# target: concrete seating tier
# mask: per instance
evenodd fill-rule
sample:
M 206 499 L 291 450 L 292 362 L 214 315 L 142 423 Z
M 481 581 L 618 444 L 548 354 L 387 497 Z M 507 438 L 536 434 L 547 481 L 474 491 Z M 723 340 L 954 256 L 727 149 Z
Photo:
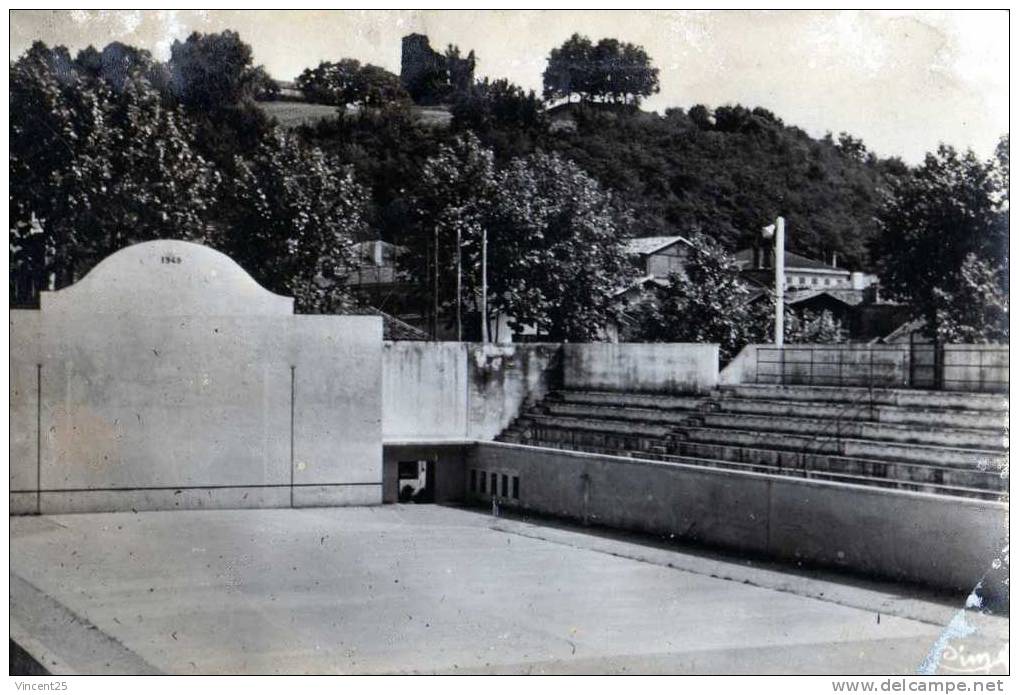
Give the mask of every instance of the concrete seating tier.
M 721 392 L 728 397 L 772 400 L 883 405 L 926 408 L 975 410 L 1002 413 L 1008 410 L 1008 396 L 995 394 L 945 391 L 927 391 L 915 389 L 888 389 L 857 387 L 758 385 L 725 386 Z
M 1007 479 L 1000 473 L 1007 465 L 1007 399 L 996 395 L 830 387 L 739 386 L 723 389 L 705 397 L 681 397 L 642 393 L 562 390 L 554 392 L 520 416 L 499 438 L 503 441 L 696 465 L 788 475 L 948 495 L 996 499 L 1007 493 Z

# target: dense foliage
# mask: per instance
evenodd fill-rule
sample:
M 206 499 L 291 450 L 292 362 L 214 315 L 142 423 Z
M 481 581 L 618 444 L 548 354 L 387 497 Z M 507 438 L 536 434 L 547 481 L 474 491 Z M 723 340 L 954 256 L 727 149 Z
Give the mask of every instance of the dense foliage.
M 724 362 L 732 359 L 744 346 L 754 343 L 768 343 L 774 341 L 774 297 L 764 297 L 752 302 L 754 291 L 741 277 L 734 258 L 709 238 L 697 235 L 692 240 L 694 247 L 688 256 L 683 272 L 671 274 L 668 284 L 656 286 L 627 312 L 623 335 L 628 340 L 639 342 L 707 342 L 719 344 L 720 357 Z M 783 339 L 788 343 L 840 343 L 848 339 L 844 327 L 827 310 L 817 314 L 807 311 L 794 311 L 787 305 Z
M 179 238 L 203 242 L 227 251 L 269 289 L 294 295 L 302 311 L 331 311 L 344 304 L 342 281 L 350 240 L 363 233 L 367 195 L 345 166 L 300 142 L 296 136 L 277 132 L 246 99 L 253 96 L 245 86 L 257 72 L 250 68 L 250 48 L 237 49 L 236 33 L 209 37 L 195 36 L 175 45 L 169 66 L 154 63 L 147 53 L 112 44 L 101 52 L 85 48 L 73 62 L 65 49 L 37 45 L 11 65 L 11 125 L 10 290 L 13 305 L 34 305 L 40 290 L 60 288 L 74 282 L 105 256 L 129 244 L 156 238 Z M 187 84 L 215 68 L 221 58 L 226 79 L 199 87 Z
M 352 172 L 317 150 L 310 149 L 292 134 L 276 130 L 267 134 L 252 157 L 237 161 L 237 174 L 226 181 L 223 192 L 223 217 L 212 240 L 214 244 L 240 263 L 263 285 L 278 293 L 294 296 L 298 310 L 307 313 L 340 312 L 353 301 L 344 293 L 344 279 L 351 266 L 353 238 L 363 234 L 367 193 L 354 179 Z
M 451 45 L 440 55 L 420 35 L 407 36 L 401 77 L 349 58 L 307 69 L 296 81 L 311 101 L 360 107 L 285 133 L 254 102 L 278 91 L 237 33 L 227 31 L 175 41 L 167 63 L 122 42 L 71 53 L 38 43 L 11 64 L 10 237 L 12 303 L 32 304 L 40 289 L 63 287 L 121 246 L 154 237 L 190 238 L 225 249 L 269 288 L 296 295 L 304 311 L 334 311 L 349 302 L 342 287 L 351 241 L 381 238 L 409 249 L 403 259 L 418 307 L 435 307 L 447 324 L 457 312 L 471 326 L 479 326 L 480 230 L 489 238 L 489 307 L 553 339 L 584 340 L 599 337 L 618 309 L 611 296 L 633 279 L 619 242 L 630 236 L 687 235 L 704 248 L 689 270 L 639 308 L 631 308 L 633 335 L 646 340 L 716 340 L 729 352 L 763 333 L 723 255 L 746 246 L 768 220 L 785 215 L 790 249 L 820 259 L 837 252 L 841 265 L 880 272 L 885 285 L 943 340 L 992 341 L 1007 338 L 1008 136 L 990 163 L 944 147 L 913 170 L 894 159 L 880 159 L 849 133 L 815 139 L 765 109 L 730 105 L 643 113 L 636 104 L 657 89 L 658 74 L 643 49 L 614 39 L 589 40 L 576 34 L 549 55 L 544 96 L 568 102 L 549 109 L 543 99 L 506 80 L 474 80 L 476 58 Z M 788 339 L 837 340 L 845 333 L 829 316 L 792 317 Z M 422 102 L 452 104 L 430 111 L 452 117 L 449 129 L 425 120 L 403 89 L 413 83 Z M 458 259 L 462 270 L 459 301 L 454 286 Z
M 817 258 L 825 258 L 835 251 L 845 266 L 869 268 L 867 243 L 877 232 L 875 216 L 880 203 L 879 191 L 906 168 L 899 161 L 845 153 L 832 138 L 813 139 L 800 129 L 788 126 L 765 109 L 740 107 L 692 108 L 689 114 L 680 109 L 670 109 L 664 117 L 621 108 L 574 107 L 568 112 L 576 127 L 546 134 L 538 144 L 574 161 L 624 200 L 641 224 L 634 236 L 705 233 L 731 251 L 747 246 L 763 224 L 780 214 L 786 216 L 789 249 Z
M 751 288 L 740 276 L 734 258 L 709 238 L 697 235 L 693 240 L 695 247 L 688 256 L 683 272 L 671 274 L 667 285 L 656 287 L 644 300 L 629 310 L 629 322 L 623 337 L 636 342 L 718 342 L 722 360 L 732 359 L 746 343 L 766 342 L 771 305 L 757 306 L 750 303 Z
M 497 172 L 493 154 L 470 133 L 440 148 L 440 152 L 425 163 L 414 201 L 418 233 L 408 237 L 408 253 L 404 256 L 406 268 L 416 277 L 428 277 L 435 305 L 448 317 L 475 315 L 480 310 L 482 239 L 487 234 L 488 300 L 487 304 L 490 335 L 492 318 L 500 313 L 511 318 L 512 329 L 530 329 L 553 340 L 595 340 L 614 317 L 617 308 L 611 297 L 625 276 L 625 260 L 620 242 L 619 222 L 623 214 L 597 183 L 573 164 L 554 155 L 538 154 L 513 160 Z
M 129 243 L 168 236 L 204 239 L 208 215 L 219 180 L 218 172 L 194 149 L 195 131 L 179 107 L 164 104 L 160 95 L 139 72 L 115 73 L 115 81 L 93 80 L 79 74 L 62 55 L 39 44 L 10 68 L 11 99 L 10 184 L 11 301 L 17 304 L 34 302 L 40 289 L 72 283 L 108 254 Z
M 356 104 L 363 108 L 378 107 L 409 97 L 401 86 L 398 76 L 380 67 L 370 64 L 362 65 L 359 61 L 352 59 L 345 59 L 337 62 L 321 62 L 318 67 L 305 69 L 294 81 L 308 102 L 343 106 Z
M 960 153 L 946 145 L 927 155 L 923 164 L 895 181 L 879 213 L 881 234 L 873 242 L 874 255 L 887 288 L 909 304 L 915 318 L 924 319 L 927 335 L 946 341 L 969 342 L 994 342 L 1008 339 L 1008 244 L 1009 218 L 1008 187 L 1008 137 L 1004 137 L 991 161 L 981 161 L 971 152 Z
M 651 64 L 651 60 L 643 47 L 605 37 L 595 44 L 587 37 L 574 33 L 562 46 L 552 49 L 548 57 L 546 70 L 543 74 L 544 98 L 550 101 L 565 99 L 569 102 L 575 94 L 582 101 L 596 101 L 639 104 L 642 98 L 659 92 L 659 70 Z

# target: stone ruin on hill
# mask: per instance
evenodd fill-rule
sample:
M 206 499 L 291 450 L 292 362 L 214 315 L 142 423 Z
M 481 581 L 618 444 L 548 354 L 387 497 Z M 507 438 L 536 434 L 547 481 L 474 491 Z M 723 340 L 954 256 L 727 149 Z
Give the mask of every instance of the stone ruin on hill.
M 474 50 L 470 51 L 465 59 L 460 56 L 460 49 L 452 44 L 448 46 L 444 55 L 431 48 L 428 37 L 422 34 L 410 34 L 402 38 L 401 70 L 400 75 L 401 84 L 415 102 L 426 105 L 444 103 L 449 101 L 453 94 L 465 90 L 473 84 L 476 61 Z

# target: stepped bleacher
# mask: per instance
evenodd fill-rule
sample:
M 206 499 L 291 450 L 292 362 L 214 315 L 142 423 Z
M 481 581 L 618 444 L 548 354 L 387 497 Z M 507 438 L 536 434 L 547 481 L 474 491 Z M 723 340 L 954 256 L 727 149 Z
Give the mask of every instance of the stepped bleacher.
M 720 389 L 707 396 L 682 397 L 644 393 L 568 390 L 555 391 L 523 413 L 498 437 L 500 441 L 721 468 L 785 475 L 983 499 L 999 499 L 1007 494 L 1007 397 L 1001 395 L 917 390 L 799 386 L 744 385 Z

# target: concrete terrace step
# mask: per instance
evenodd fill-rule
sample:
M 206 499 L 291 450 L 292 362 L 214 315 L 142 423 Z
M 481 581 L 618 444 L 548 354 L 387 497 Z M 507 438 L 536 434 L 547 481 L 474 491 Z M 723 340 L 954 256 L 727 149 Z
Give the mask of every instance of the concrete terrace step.
M 940 408 L 1001 412 L 1008 412 L 1008 396 L 995 394 L 940 391 L 927 391 L 915 389 L 872 389 L 861 387 L 789 386 L 773 385 L 749 385 L 723 386 L 719 391 L 723 397 L 730 396 L 771 400 L 840 403 L 851 403 L 915 407 L 931 409 Z
M 1008 481 L 1001 476 L 1000 469 L 944 466 L 919 463 L 884 461 L 827 454 L 822 454 L 689 442 L 675 442 L 673 454 L 690 457 L 721 460 L 779 467 L 784 469 L 815 470 L 877 478 L 884 478 L 996 491 L 1007 491 Z
M 571 403 L 560 403 L 545 401 L 542 405 L 549 415 L 579 418 L 601 421 L 621 421 L 652 424 L 670 425 L 674 426 L 688 423 L 691 418 L 703 411 L 661 410 L 651 408 L 620 405 L 591 405 Z
M 549 395 L 547 402 L 560 401 L 564 403 L 581 404 L 596 406 L 616 406 L 685 411 L 696 411 L 702 408 L 708 399 L 704 397 L 691 396 L 687 397 L 645 393 L 568 390 L 558 390 Z
M 622 434 L 633 434 L 650 437 L 668 437 L 672 431 L 673 427 L 666 425 L 658 425 L 642 422 L 616 421 L 599 419 L 595 420 L 564 416 L 533 414 L 529 413 L 519 419 L 529 421 L 534 426 L 569 429 L 584 431 L 607 432 Z
M 677 426 L 699 424 L 707 427 L 757 430 L 771 432 L 787 432 L 899 442 L 910 442 L 942 446 L 969 447 L 984 449 L 1003 449 L 1008 441 L 1002 432 L 964 428 L 953 428 L 945 426 L 926 427 L 848 419 L 844 420 L 817 418 L 797 418 L 775 415 L 696 411 L 674 411 L 624 406 L 591 405 L 545 401 L 541 406 L 549 415 L 597 421 L 623 421 L 636 423 Z
M 787 416 L 732 413 L 701 413 L 689 418 L 706 427 L 817 435 L 874 440 L 884 442 L 909 443 L 990 450 L 1004 450 L 1007 445 L 1007 438 L 1000 432 L 940 426 L 931 428 L 914 425 L 879 423 L 857 420 L 842 420 L 786 417 Z
M 972 487 L 893 478 L 882 478 L 842 473 L 825 470 L 779 467 L 762 464 L 751 464 L 718 459 L 700 458 L 670 454 L 641 454 L 642 458 L 695 465 L 744 470 L 847 483 L 859 485 L 900 489 L 937 494 L 996 500 L 1000 499 L 1003 493 L 999 491 Z
M 935 494 L 991 500 L 999 500 L 1003 494 L 995 490 L 890 478 L 878 478 L 836 473 L 828 471 L 777 466 L 708 458 L 640 451 L 632 451 L 600 447 L 591 445 L 565 446 L 560 442 L 540 440 L 525 442 L 530 445 L 639 459 L 723 469 L 790 476 L 867 486 L 907 490 Z
M 995 467 L 1008 456 L 1000 451 L 995 451 L 847 438 L 746 430 L 699 427 L 681 427 L 676 430 L 677 439 L 684 438 L 689 441 L 759 448 L 781 449 L 814 453 L 834 454 L 888 461 L 899 461 L 980 468 L 980 466 Z
M 943 426 L 1001 431 L 1007 424 L 1007 412 L 952 409 L 925 409 L 914 407 L 883 405 L 872 405 L 868 403 L 835 403 L 805 402 L 732 397 L 722 397 L 710 401 L 709 408 L 719 412 L 827 419 L 857 420 L 906 425 Z

